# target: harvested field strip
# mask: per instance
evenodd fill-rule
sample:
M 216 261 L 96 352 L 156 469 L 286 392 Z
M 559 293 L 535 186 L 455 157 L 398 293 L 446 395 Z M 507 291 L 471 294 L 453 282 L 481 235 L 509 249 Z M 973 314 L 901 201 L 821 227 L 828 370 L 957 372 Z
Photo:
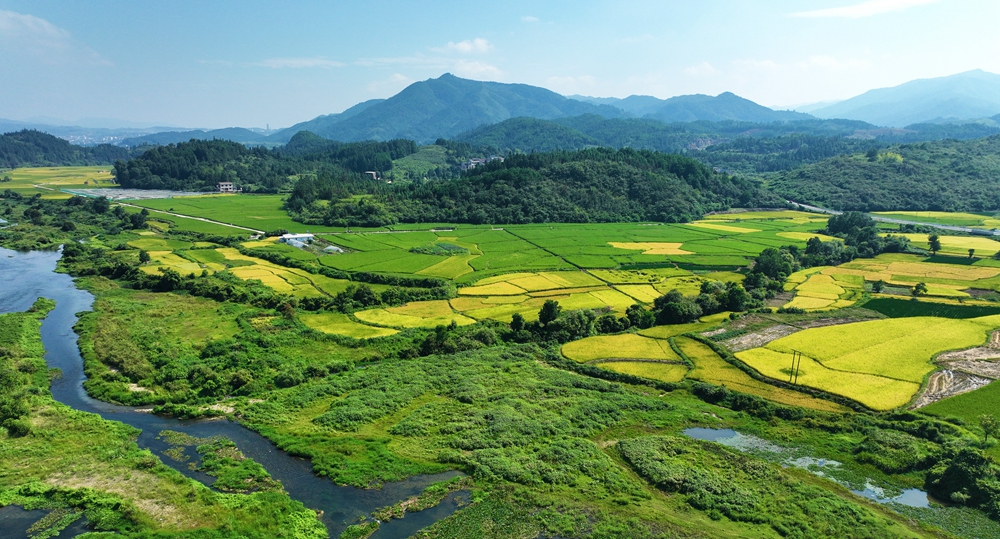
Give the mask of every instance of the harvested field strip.
M 606 359 L 633 359 L 680 360 L 667 341 L 626 333 L 626 334 L 590 337 L 565 344 L 562 349 L 562 353 L 568 358 L 578 362 L 587 362 Z
M 733 390 L 762 397 L 778 403 L 825 411 L 837 412 L 848 411 L 845 407 L 830 401 L 820 399 L 795 391 L 776 387 L 754 379 L 739 368 L 727 362 L 712 350 L 708 345 L 686 337 L 676 337 L 675 342 L 681 352 L 695 367 L 688 373 L 687 378 L 726 387 Z
M 908 403 L 920 388 L 921 384 L 874 375 L 828 369 L 820 363 L 807 356 L 803 356 L 798 378 L 799 384 L 849 398 L 875 410 L 890 410 L 903 406 Z M 737 353 L 738 358 L 765 376 L 777 380 L 788 380 L 792 354 L 774 351 L 768 348 L 756 348 Z
M 686 324 L 666 325 L 657 326 L 639 331 L 638 335 L 659 339 L 665 339 L 686 333 L 697 332 L 704 330 L 715 324 L 709 323 L 690 323 Z
M 639 377 L 673 383 L 680 382 L 684 378 L 688 371 L 688 367 L 682 363 L 669 363 L 642 361 L 613 361 L 595 363 L 595 365 L 607 370 Z

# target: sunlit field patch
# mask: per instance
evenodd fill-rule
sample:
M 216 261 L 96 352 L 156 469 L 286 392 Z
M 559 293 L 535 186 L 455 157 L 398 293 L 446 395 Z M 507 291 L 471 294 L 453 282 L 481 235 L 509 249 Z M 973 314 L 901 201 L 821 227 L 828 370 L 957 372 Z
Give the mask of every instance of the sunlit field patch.
M 618 335 L 607 335 L 590 337 L 565 344 L 562 349 L 562 353 L 568 358 L 578 362 L 586 362 L 602 359 L 636 359 L 669 360 L 679 361 L 680 359 L 673 351 L 667 341 L 633 334 L 627 333 Z
M 1000 325 L 1000 316 L 960 319 L 917 317 L 880 320 L 808 329 L 771 342 L 763 347 L 736 353 L 737 357 L 767 376 L 779 379 L 788 377 L 793 351 L 800 351 L 805 357 L 798 383 L 848 397 L 875 409 L 885 410 L 903 405 L 915 394 L 926 375 L 935 370 L 930 360 L 942 351 L 971 347 L 985 342 L 990 331 Z
M 733 390 L 759 396 L 783 404 L 833 412 L 846 411 L 847 409 L 838 404 L 795 391 L 779 388 L 754 379 L 737 367 L 724 360 L 707 345 L 690 338 L 678 337 L 675 341 L 680 351 L 694 364 L 694 368 L 688 373 L 687 378 L 726 387 Z
M 642 251 L 646 255 L 687 255 L 694 254 L 693 252 L 680 249 L 683 243 L 665 242 L 606 242 L 610 245 L 618 249 L 634 251 Z
M 779 232 L 775 235 L 782 238 L 791 239 L 801 241 L 807 241 L 814 237 L 818 237 L 822 242 L 835 241 L 844 241 L 839 238 L 818 233 L 802 232 Z
M 351 337 L 359 339 L 364 339 L 388 336 L 398 333 L 398 330 L 369 326 L 355 322 L 346 315 L 338 313 L 320 313 L 316 314 L 303 314 L 298 317 L 307 326 L 321 332 Z
M 458 325 L 467 325 L 475 323 L 475 320 L 457 313 L 450 313 L 444 316 L 428 317 L 415 316 L 394 311 L 395 307 L 386 309 L 374 309 L 356 312 L 355 317 L 364 322 L 380 326 L 414 328 L 420 327 L 431 328 L 441 325 L 450 325 L 453 321 Z
M 714 230 L 724 232 L 742 234 L 757 232 L 761 232 L 761 229 L 750 228 L 746 227 L 729 225 L 725 225 L 709 222 L 693 222 L 686 225 L 701 228 Z

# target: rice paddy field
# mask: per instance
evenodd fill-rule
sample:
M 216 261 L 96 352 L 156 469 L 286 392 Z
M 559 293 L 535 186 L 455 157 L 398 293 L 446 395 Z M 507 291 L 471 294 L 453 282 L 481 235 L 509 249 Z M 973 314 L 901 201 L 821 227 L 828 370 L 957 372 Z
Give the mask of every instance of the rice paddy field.
M 917 211 L 890 211 L 888 212 L 874 212 L 875 215 L 904 220 L 926 223 L 930 223 L 989 229 L 1000 228 L 1000 221 L 995 214 L 981 214 L 957 212 Z
M 61 191 L 61 189 L 77 189 L 107 187 L 113 186 L 110 166 L 82 166 L 80 167 L 47 167 L 17 168 L 2 175 L 11 177 L 11 181 L 3 184 L 3 189 L 10 189 L 25 196 L 40 194 L 47 199 L 61 199 L 70 198 L 72 194 Z
M 482 319 L 508 323 L 515 313 L 534 321 L 546 300 L 556 300 L 565 309 L 593 309 L 621 315 L 634 303 L 647 304 L 673 289 L 694 297 L 704 281 L 741 282 L 747 263 L 765 248 L 792 245 L 803 247 L 810 238 L 834 239 L 820 234 L 826 216 L 792 211 L 737 212 L 711 215 L 700 221 L 683 224 L 624 223 L 482 226 L 414 223 L 381 230 L 347 230 L 302 225 L 291 221 L 281 209 L 280 196 L 239 195 L 187 197 L 137 202 L 151 209 L 153 229 L 128 245 L 146 250 L 154 260 L 142 269 L 153 273 L 166 266 L 183 273 L 227 270 L 241 278 L 258 280 L 277 291 L 299 297 L 332 296 L 351 284 L 242 254 L 235 249 L 163 238 L 171 230 L 195 230 L 221 234 L 240 229 L 159 213 L 172 212 L 263 230 L 282 228 L 316 233 L 320 244 L 337 246 L 344 251 L 329 255 L 319 249 L 301 250 L 271 241 L 244 242 L 244 246 L 344 271 L 432 277 L 454 282 L 458 295 L 450 300 L 422 301 L 346 314 L 321 312 L 298 315 L 302 323 L 315 331 L 361 339 L 384 338 L 412 328 L 473 324 Z M 768 378 L 787 381 L 792 350 L 804 352 L 798 384 L 852 399 L 872 409 L 887 410 L 907 405 L 920 390 L 927 376 L 937 368 L 931 359 L 940 352 L 979 345 L 1000 321 L 990 316 L 992 303 L 979 299 L 982 291 L 1000 291 L 1000 266 L 985 258 L 1000 248 L 1000 243 L 984 237 L 942 235 L 942 256 L 886 254 L 833 267 L 810 268 L 791 275 L 785 289 L 793 296 L 782 305 L 820 314 L 871 302 L 893 319 L 807 329 L 735 355 L 738 359 Z M 720 385 L 779 403 L 829 411 L 845 411 L 841 405 L 755 379 L 699 341 L 682 335 L 728 325 L 728 312 L 699 323 L 592 337 L 566 344 L 561 351 L 568 358 L 616 372 L 667 382 L 693 380 Z M 928 294 L 917 301 L 870 292 L 865 285 L 877 281 L 904 292 L 920 281 L 928 286 Z M 919 247 L 927 236 L 915 234 L 911 240 Z M 968 259 L 968 248 L 976 249 L 976 259 Z
M 849 398 L 876 410 L 889 410 L 906 405 L 916 395 L 927 376 L 937 368 L 930 360 L 940 352 L 971 347 L 985 343 L 991 330 L 1000 327 L 1000 315 L 967 319 L 955 319 L 928 317 L 916 317 L 878 320 L 807 329 L 771 342 L 764 346 L 736 353 L 736 357 L 767 377 L 788 380 L 792 371 L 793 351 L 802 353 L 801 366 L 798 370 L 797 383 Z

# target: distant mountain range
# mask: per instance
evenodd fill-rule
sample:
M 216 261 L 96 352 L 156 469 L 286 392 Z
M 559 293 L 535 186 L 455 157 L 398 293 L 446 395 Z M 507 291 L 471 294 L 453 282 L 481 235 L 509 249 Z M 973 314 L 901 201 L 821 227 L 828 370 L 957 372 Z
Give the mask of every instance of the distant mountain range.
M 898 127 L 914 124 L 979 120 L 997 115 L 1000 111 L 1000 75 L 978 70 L 974 70 L 950 76 L 915 80 L 894 87 L 871 90 L 860 95 L 828 106 L 816 109 L 811 112 L 814 116 L 824 118 L 844 118 L 862 120 L 876 125 Z
M 307 131 L 327 139 L 345 142 L 406 138 L 425 145 L 439 138 L 489 139 L 495 148 L 532 148 L 542 139 L 545 147 L 563 139 L 569 148 L 593 145 L 699 148 L 714 144 L 722 131 L 726 140 L 735 136 L 778 136 L 773 132 L 888 139 L 896 141 L 929 140 L 938 137 L 967 138 L 991 134 L 1000 128 L 1000 75 L 976 70 L 947 77 L 918 80 L 895 87 L 876 90 L 836 103 L 805 106 L 812 114 L 771 109 L 729 92 L 713 96 L 697 94 L 662 99 L 637 94 L 622 99 L 573 95 L 567 97 L 536 86 L 467 80 L 450 74 L 414 83 L 391 98 L 367 100 L 339 113 L 320 116 L 276 132 L 235 127 L 215 130 L 184 130 L 160 128 L 124 129 L 42 126 L 0 119 L 0 133 L 33 127 L 83 145 L 106 143 L 129 146 L 171 144 L 193 139 L 223 139 L 250 145 L 276 146 L 285 144 L 298 132 Z M 816 124 L 818 118 L 850 120 L 863 123 Z M 719 124 L 714 126 L 685 125 L 700 122 Z M 531 123 L 528 118 L 550 123 Z M 736 126 L 719 126 L 728 121 Z M 597 120 L 617 120 L 603 124 Z
M 700 94 L 676 96 L 665 100 L 650 96 L 633 95 L 622 99 L 612 98 L 596 98 L 576 95 L 569 98 L 591 103 L 609 105 L 624 110 L 635 117 L 659 120 L 664 122 L 729 121 L 764 123 L 796 121 L 814 119 L 812 115 L 791 111 L 776 111 L 729 92 L 725 92 L 715 97 Z
M 442 137 L 446 138 L 485 124 L 492 124 L 515 117 L 529 117 L 547 119 L 592 114 L 613 118 L 629 116 L 627 112 L 615 107 L 577 101 L 543 88 L 526 85 L 474 81 L 446 74 L 438 78 L 414 83 L 391 98 L 381 101 L 363 103 L 338 115 L 327 115 L 294 126 L 275 135 L 275 139 L 289 139 L 299 130 L 306 130 L 327 138 L 343 141 L 411 139 L 421 143 L 428 143 Z

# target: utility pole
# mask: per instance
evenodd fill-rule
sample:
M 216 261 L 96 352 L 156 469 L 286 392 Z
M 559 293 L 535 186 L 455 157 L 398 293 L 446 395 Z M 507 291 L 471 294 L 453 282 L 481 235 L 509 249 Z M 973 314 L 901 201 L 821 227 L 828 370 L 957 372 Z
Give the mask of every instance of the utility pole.
M 789 383 L 797 385 L 797 381 L 799 374 L 799 370 L 801 365 L 802 355 L 801 351 L 793 350 L 790 373 L 789 374 Z

